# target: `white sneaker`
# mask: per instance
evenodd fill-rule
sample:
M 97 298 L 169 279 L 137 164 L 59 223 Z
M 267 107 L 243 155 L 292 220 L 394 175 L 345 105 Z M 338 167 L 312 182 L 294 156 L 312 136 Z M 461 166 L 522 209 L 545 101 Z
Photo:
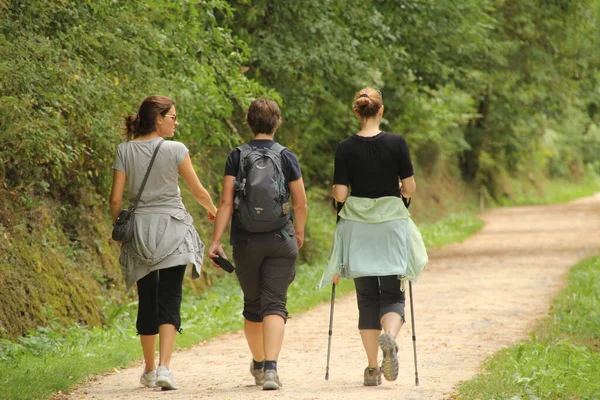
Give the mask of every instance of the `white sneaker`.
M 178 385 L 175 383 L 172 372 L 171 370 L 163 366 L 159 366 L 156 372 L 157 376 L 156 377 L 156 386 L 162 387 L 162 390 L 173 390 L 178 389 Z
M 155 370 L 151 370 L 153 371 L 143 372 L 140 378 L 140 385 L 145 386 L 143 387 L 151 388 L 156 387 L 156 383 L 157 371 Z

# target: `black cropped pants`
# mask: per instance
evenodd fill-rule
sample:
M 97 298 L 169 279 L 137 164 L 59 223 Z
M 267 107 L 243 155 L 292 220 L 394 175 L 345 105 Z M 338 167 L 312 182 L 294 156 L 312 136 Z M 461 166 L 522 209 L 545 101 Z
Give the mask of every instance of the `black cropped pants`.
M 160 325 L 167 324 L 174 325 L 179 332 L 181 324 L 180 311 L 182 296 L 182 286 L 186 265 L 180 265 L 154 271 L 137 281 L 138 295 L 138 312 L 136 326 L 139 335 L 153 335 L 158 334 Z
M 390 312 L 394 312 L 400 315 L 403 321 L 405 321 L 405 293 L 400 290 L 400 281 L 396 275 L 384 276 L 363 277 L 354 279 L 357 296 L 357 300 L 359 312 L 359 320 L 358 327 L 360 330 L 365 329 L 370 329 L 381 330 L 381 317 Z

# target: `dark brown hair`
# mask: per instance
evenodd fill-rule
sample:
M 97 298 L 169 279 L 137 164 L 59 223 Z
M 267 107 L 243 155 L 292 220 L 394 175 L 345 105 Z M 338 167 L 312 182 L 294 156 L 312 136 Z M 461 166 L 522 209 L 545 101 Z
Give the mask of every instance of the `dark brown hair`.
M 375 116 L 381 107 L 382 105 L 382 98 L 381 94 L 378 90 L 368 87 L 363 89 L 356 93 L 352 106 L 353 110 L 359 114 L 361 118 L 369 118 Z
M 261 133 L 268 134 L 273 134 L 281 124 L 281 112 L 277 103 L 273 99 L 260 98 L 253 101 L 249 107 L 247 113 L 246 122 L 250 127 L 254 135 Z
M 147 97 L 143 100 L 136 115 L 128 115 L 125 119 L 125 128 L 124 137 L 128 140 L 134 139 L 152 132 L 156 130 L 156 117 L 160 115 L 164 116 L 174 105 L 174 101 L 165 96 L 155 95 Z

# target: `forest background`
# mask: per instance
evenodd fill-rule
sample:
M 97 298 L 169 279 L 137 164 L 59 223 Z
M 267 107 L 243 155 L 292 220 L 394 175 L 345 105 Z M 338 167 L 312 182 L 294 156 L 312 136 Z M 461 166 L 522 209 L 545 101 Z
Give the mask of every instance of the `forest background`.
M 314 263 L 327 254 L 329 231 L 322 221 L 333 218 L 329 205 L 334 152 L 338 142 L 359 129 L 350 107 L 354 93 L 366 85 L 382 90 L 385 107 L 384 130 L 405 135 L 411 149 L 419 191 L 411 210 L 418 222 L 429 222 L 480 203 L 498 204 L 541 191 L 545 181 L 557 179 L 579 182 L 600 173 L 600 0 L 453 0 L 226 1 L 0 0 L 0 340 L 15 340 L 52 322 L 98 326 L 108 322 L 106 303 L 123 304 L 134 299 L 133 290 L 125 294 L 118 264 L 118 247 L 110 238 L 108 203 L 114 155 L 126 113 L 135 113 L 140 100 L 151 94 L 166 94 L 175 100 L 181 123 L 174 138 L 189 148 L 199 176 L 217 200 L 227 152 L 251 137 L 243 123 L 246 106 L 257 96 L 270 96 L 281 104 L 284 121 L 276 139 L 294 151 L 301 161 L 312 213 L 301 262 Z M 213 226 L 185 190 L 184 199 L 194 217 L 201 237 L 208 242 Z M 202 280 L 187 283 L 196 294 L 208 290 L 223 273 L 206 264 Z

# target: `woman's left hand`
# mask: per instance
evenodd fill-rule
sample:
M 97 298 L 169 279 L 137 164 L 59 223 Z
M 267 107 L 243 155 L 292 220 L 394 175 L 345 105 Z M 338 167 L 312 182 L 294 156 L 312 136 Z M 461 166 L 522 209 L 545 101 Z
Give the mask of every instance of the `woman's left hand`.
M 216 217 L 217 213 L 215 212 L 214 214 L 210 212 L 208 214 L 208 220 L 211 221 L 216 221 Z

